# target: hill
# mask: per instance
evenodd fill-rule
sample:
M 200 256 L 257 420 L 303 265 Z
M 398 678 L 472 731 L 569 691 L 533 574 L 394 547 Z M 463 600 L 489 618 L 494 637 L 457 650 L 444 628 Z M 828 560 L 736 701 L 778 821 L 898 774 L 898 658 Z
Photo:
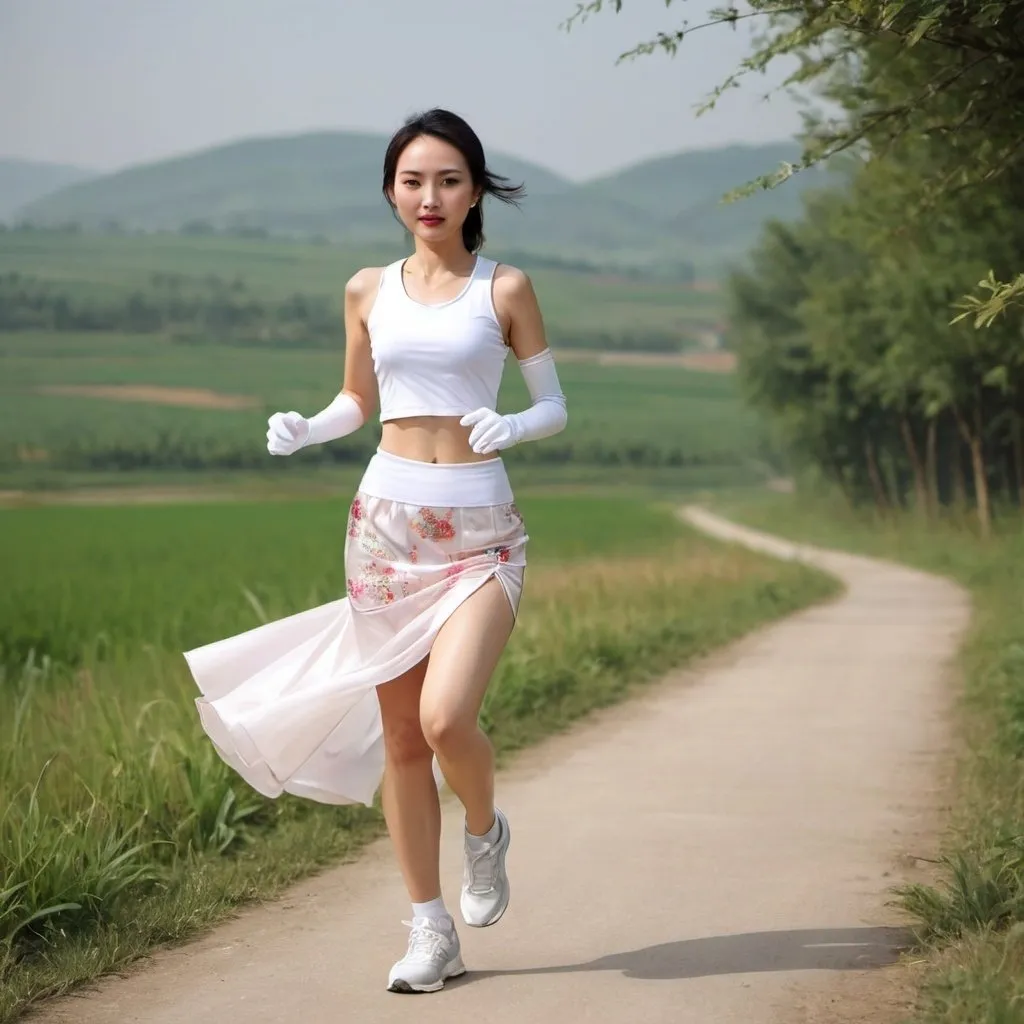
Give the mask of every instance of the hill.
M 793 142 L 757 144 L 737 144 L 706 150 L 688 151 L 648 160 L 583 185 L 584 190 L 596 199 L 629 198 L 630 204 L 661 220 L 665 227 L 694 251 L 713 251 L 725 259 L 748 250 L 766 219 L 793 219 L 800 215 L 802 192 L 832 183 L 827 171 L 817 168 L 807 169 L 774 189 L 753 194 L 739 202 L 721 203 L 724 194 L 799 158 L 800 146 Z
M 371 133 L 332 132 L 247 140 L 156 163 L 134 167 L 66 187 L 26 205 L 20 216 L 41 225 L 74 221 L 93 229 L 115 221 L 128 229 L 259 230 L 290 236 L 322 236 L 351 245 L 396 242 L 402 237 L 380 193 L 380 163 L 387 137 Z M 496 172 L 526 183 L 528 199 L 520 210 L 489 202 L 485 219 L 488 239 L 498 247 L 625 265 L 699 263 L 703 270 L 749 246 L 767 217 L 793 215 L 800 190 L 815 179 L 803 175 L 774 192 L 761 194 L 731 208 L 718 204 L 722 193 L 796 156 L 795 144 L 768 144 L 683 153 L 644 162 L 613 175 L 579 185 L 543 167 L 500 152 L 488 154 Z
M 113 220 L 128 228 L 176 230 L 189 223 L 206 222 L 219 228 L 259 228 L 282 233 L 317 233 L 349 240 L 395 238 L 397 229 L 389 220 L 380 189 L 381 158 L 388 138 L 376 134 L 347 132 L 250 139 L 155 163 L 137 166 L 69 187 L 26 206 L 22 215 L 37 223 L 50 224 L 75 220 L 91 228 Z M 509 177 L 528 180 L 531 194 L 539 197 L 571 191 L 571 183 L 538 166 L 498 154 L 491 160 Z
M 799 145 L 790 141 L 761 144 L 737 144 L 705 150 L 684 151 L 650 159 L 584 184 L 581 188 L 594 197 L 627 199 L 631 204 L 651 214 L 675 216 L 694 206 L 708 206 L 716 203 L 725 192 L 776 168 L 784 161 L 793 161 L 801 155 Z M 781 195 L 785 188 L 776 191 Z
M 48 194 L 93 176 L 93 172 L 75 166 L 10 158 L 0 160 L 0 222 L 12 222 L 19 210 Z

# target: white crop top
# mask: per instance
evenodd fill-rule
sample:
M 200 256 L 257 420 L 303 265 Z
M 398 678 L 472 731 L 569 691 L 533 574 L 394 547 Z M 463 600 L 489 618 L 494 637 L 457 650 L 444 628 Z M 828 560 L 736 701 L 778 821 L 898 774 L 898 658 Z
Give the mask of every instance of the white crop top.
M 478 255 L 472 275 L 459 295 L 449 301 L 428 306 L 410 298 L 403 283 L 403 259 L 384 268 L 379 291 L 367 321 L 373 364 L 378 383 L 381 422 L 412 416 L 460 416 L 483 407 L 494 410 L 508 350 L 492 299 L 492 281 L 497 263 Z

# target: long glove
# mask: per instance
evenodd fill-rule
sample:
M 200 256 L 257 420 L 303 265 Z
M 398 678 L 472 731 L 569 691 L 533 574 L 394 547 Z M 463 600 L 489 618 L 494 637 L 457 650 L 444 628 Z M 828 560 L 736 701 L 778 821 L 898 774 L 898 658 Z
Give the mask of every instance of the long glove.
M 461 426 L 470 426 L 469 444 L 476 454 L 486 454 L 496 450 L 509 448 L 524 441 L 538 440 L 556 434 L 565 428 L 567 421 L 566 399 L 561 389 L 551 349 L 546 349 L 541 353 L 519 362 L 533 404 L 523 412 L 501 415 L 493 410 L 481 408 L 467 414 L 460 420 Z
M 351 396 L 342 392 L 325 409 L 308 419 L 294 411 L 274 413 L 268 420 L 268 451 L 273 455 L 290 455 L 304 447 L 340 438 L 357 431 L 363 424 L 364 417 L 360 407 Z

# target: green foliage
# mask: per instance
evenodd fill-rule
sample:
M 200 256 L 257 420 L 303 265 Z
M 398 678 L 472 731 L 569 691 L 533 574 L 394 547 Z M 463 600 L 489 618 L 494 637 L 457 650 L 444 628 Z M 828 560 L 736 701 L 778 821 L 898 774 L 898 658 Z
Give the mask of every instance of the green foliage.
M 976 327 L 989 327 L 1012 307 L 1024 299 L 1024 272 L 1008 283 L 997 282 L 994 274 L 991 270 L 986 277 L 977 284 L 978 290 L 983 293 L 988 292 L 988 298 L 983 298 L 979 295 L 968 295 L 957 306 L 964 311 L 954 320 L 954 324 L 973 315 Z
M 965 159 L 964 172 L 974 180 L 1000 173 L 1024 156 L 1010 141 L 1021 136 L 1012 130 L 1024 121 L 1024 109 L 1018 101 L 1024 94 L 1024 71 L 1019 64 L 1024 50 L 1018 31 L 1024 15 L 1023 0 L 997 0 L 967 4 L 959 0 L 749 0 L 742 14 L 732 4 L 712 9 L 699 25 L 688 21 L 624 52 L 620 60 L 650 54 L 660 49 L 674 56 L 687 38 L 696 32 L 756 18 L 766 30 L 749 56 L 715 90 L 705 109 L 712 109 L 716 99 L 750 75 L 762 73 L 778 58 L 799 58 L 777 89 L 814 83 L 847 108 L 847 123 L 817 124 L 807 139 L 804 156 L 789 167 L 787 176 L 863 141 L 897 140 L 920 132 L 974 133 L 998 131 L 998 144 Z M 917 88 L 886 104 L 878 86 L 893 70 L 874 60 L 879 54 L 879 45 L 903 67 L 925 49 L 936 62 Z M 589 0 L 578 4 L 569 26 L 607 8 L 620 12 L 623 0 Z M 951 121 L 949 95 L 954 93 L 969 100 L 967 110 Z M 844 95 L 838 87 L 848 85 L 852 66 L 859 68 L 856 89 Z
M 926 942 L 949 942 L 972 930 L 1001 929 L 1015 922 L 1024 922 L 1024 835 L 1002 837 L 993 848 L 982 853 L 968 855 L 958 850 L 941 861 L 949 880 L 937 887 L 917 884 L 896 889 L 901 904 L 919 923 L 919 933 Z
M 1009 315 L 980 335 L 960 319 L 950 325 L 948 312 L 967 281 L 978 279 L 988 265 L 1007 270 L 1024 260 L 1024 193 L 1015 179 L 1004 177 L 972 190 L 941 193 L 929 201 L 929 216 L 907 220 L 906 211 L 918 203 L 924 178 L 944 156 L 943 140 L 903 139 L 882 157 L 866 159 L 857 169 L 848 191 L 811 197 L 803 224 L 770 228 L 747 270 L 733 281 L 734 337 L 749 395 L 775 415 L 782 435 L 813 467 L 841 487 L 851 501 L 870 500 L 881 508 L 915 506 L 922 514 L 934 515 L 940 506 L 961 506 L 973 498 L 983 532 L 988 530 L 995 505 L 1020 505 L 1024 492 L 1024 382 L 1019 319 Z M 885 84 L 896 93 L 922 69 L 905 64 L 890 72 Z
M 949 324 L 947 312 L 965 279 L 975 278 L 994 257 L 1005 267 L 1024 257 L 1024 195 L 1013 182 L 993 183 L 983 192 L 947 196 L 936 202 L 930 219 L 895 233 L 903 205 L 910 202 L 932 147 L 919 146 L 862 166 L 848 192 L 819 195 L 808 203 L 804 224 L 770 228 L 747 269 L 732 280 L 733 336 L 747 395 L 774 416 L 783 439 L 809 464 L 843 489 L 851 501 L 871 500 L 880 508 L 913 507 L 926 516 L 973 499 L 982 529 L 988 531 L 994 506 L 1019 505 L 1024 497 L 1024 365 L 1019 322 L 1008 317 L 980 335 L 964 323 Z
M 917 1019 L 930 1024 L 1020 1024 L 1024 1005 L 1024 926 L 1018 925 L 1005 932 L 973 934 L 954 944 L 939 958 L 938 965 L 926 985 Z
M 124 894 L 145 892 L 163 873 L 149 850 L 153 841 L 136 841 L 142 822 L 126 823 L 110 820 L 111 811 L 93 800 L 85 810 L 62 808 L 59 815 L 42 811 L 35 786 L 26 797 L 19 793 L 5 792 L 9 802 L 0 825 L 0 875 L 8 886 L 0 896 L 0 946 L 10 950 L 15 943 L 26 943 L 56 932 L 71 933 L 110 920 Z
M 950 194 L 983 186 L 1002 177 L 1018 177 L 1024 158 L 1024 60 L 1024 0 L 991 0 L 965 3 L 961 0 L 749 0 L 749 10 L 741 14 L 732 5 L 712 10 L 704 23 L 661 32 L 622 55 L 624 59 L 663 50 L 674 55 L 692 32 L 754 18 L 766 29 L 751 53 L 716 89 L 702 109 L 711 110 L 720 97 L 750 75 L 763 73 L 779 58 L 796 61 L 778 88 L 814 87 L 844 112 L 839 118 L 810 117 L 801 158 L 760 176 L 734 196 L 776 186 L 800 171 L 849 151 L 882 160 L 921 139 L 938 140 L 931 160 L 919 166 L 915 191 L 907 195 L 899 218 L 903 223 L 929 217 L 935 204 Z M 992 323 L 1007 304 L 1024 301 L 1024 292 L 1015 276 L 1004 284 L 991 279 L 991 297 L 962 297 L 980 325 Z M 621 0 L 592 0 L 579 4 L 570 24 L 608 8 L 621 10 Z

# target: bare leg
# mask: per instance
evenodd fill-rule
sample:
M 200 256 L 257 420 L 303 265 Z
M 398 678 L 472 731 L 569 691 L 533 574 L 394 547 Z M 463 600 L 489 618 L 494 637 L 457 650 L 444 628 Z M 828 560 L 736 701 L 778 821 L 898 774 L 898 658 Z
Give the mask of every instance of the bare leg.
M 494 823 L 494 754 L 492 745 L 478 725 L 479 712 L 488 684 L 513 627 L 513 613 L 500 582 L 492 578 L 461 605 L 443 626 L 433 644 L 420 699 L 420 714 L 423 734 L 435 753 L 448 784 L 465 807 L 467 828 L 473 834 L 484 835 Z
M 438 792 L 432 769 L 433 752 L 423 735 L 420 723 L 419 705 L 427 662 L 425 660 L 405 674 L 377 688 L 382 717 L 385 745 L 385 768 L 381 792 L 385 820 L 411 901 L 415 903 L 427 902 L 441 896 L 439 869 L 441 819 Z

